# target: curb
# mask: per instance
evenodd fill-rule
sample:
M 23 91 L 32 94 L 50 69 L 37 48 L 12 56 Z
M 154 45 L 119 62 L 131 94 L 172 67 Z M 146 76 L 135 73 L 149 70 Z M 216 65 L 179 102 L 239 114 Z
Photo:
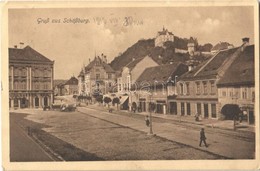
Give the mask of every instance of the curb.
M 215 128 L 223 130 L 235 131 L 234 130 L 233 128 L 220 127 L 213 124 L 213 126 L 209 124 L 206 124 L 194 122 L 185 120 L 181 120 L 181 122 L 192 124 L 196 125 L 203 126 L 210 128 Z M 143 114 L 137 113 L 133 113 L 128 111 L 118 110 L 114 110 L 115 112 L 119 111 L 125 113 L 138 115 L 142 115 L 146 116 Z M 157 116 L 153 116 L 151 117 L 158 118 L 167 120 L 178 121 L 180 120 L 176 119 L 170 119 Z M 238 132 L 249 133 L 255 133 L 255 131 L 239 130 L 237 130 L 237 132 L 240 131 Z M 83 108 L 86 108 L 97 109 L 97 108 L 90 106 L 86 106 Z M 98 108 L 98 110 L 107 111 L 103 108 L 101 108 L 101 106 L 97 106 Z M 119 114 L 121 113 L 117 113 L 115 114 Z

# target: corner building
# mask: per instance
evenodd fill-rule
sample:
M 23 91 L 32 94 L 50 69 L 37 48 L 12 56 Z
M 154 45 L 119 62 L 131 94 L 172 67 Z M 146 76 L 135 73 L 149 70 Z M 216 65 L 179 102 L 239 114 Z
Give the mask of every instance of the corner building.
M 45 106 L 49 106 L 53 101 L 53 70 L 54 62 L 44 56 L 29 46 L 25 46 L 27 47 L 20 49 L 16 47 L 14 48 L 9 48 L 9 108 L 37 108 Z

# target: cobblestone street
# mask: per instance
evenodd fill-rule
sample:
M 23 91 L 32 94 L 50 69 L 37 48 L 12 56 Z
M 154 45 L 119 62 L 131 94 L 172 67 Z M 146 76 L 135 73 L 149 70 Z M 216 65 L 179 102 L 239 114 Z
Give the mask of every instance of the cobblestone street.
M 95 155 L 104 160 L 172 160 L 195 159 L 212 159 L 235 158 L 253 158 L 254 144 L 250 138 L 243 138 L 232 135 L 219 134 L 218 129 L 206 131 L 206 135 L 208 138 L 209 147 L 198 147 L 198 137 L 200 126 L 192 128 L 173 124 L 167 120 L 163 123 L 154 119 L 154 133 L 158 136 L 147 136 L 149 128 L 145 126 L 143 117 L 138 118 L 110 113 L 94 109 L 84 108 L 78 108 L 79 111 L 75 112 L 44 111 L 40 110 L 20 110 L 14 112 L 32 113 L 25 118 L 34 122 L 46 125 L 47 127 L 43 128 L 46 132 L 84 151 Z M 238 143 L 242 146 L 233 146 L 232 143 Z

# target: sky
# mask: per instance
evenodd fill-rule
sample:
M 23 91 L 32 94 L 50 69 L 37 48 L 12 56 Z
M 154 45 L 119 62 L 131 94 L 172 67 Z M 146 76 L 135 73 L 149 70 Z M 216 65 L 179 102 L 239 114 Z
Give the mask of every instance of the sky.
M 252 45 L 254 42 L 254 16 L 253 7 L 230 7 L 162 7 L 116 8 L 88 8 L 60 9 L 56 8 L 42 9 L 37 8 L 29 9 L 9 9 L 8 30 L 9 28 L 9 47 L 19 46 L 19 42 L 23 42 L 26 46 L 28 45 L 50 59 L 55 61 L 54 68 L 54 79 L 69 79 L 72 75 L 77 76 L 84 65 L 86 65 L 93 59 L 95 55 L 105 54 L 110 62 L 120 53 L 122 53 L 129 47 L 141 39 L 155 38 L 158 31 L 165 27 L 176 36 L 184 38 L 197 37 L 199 44 L 210 43 L 214 45 L 221 41 L 225 41 L 237 46 L 242 45 L 242 37 L 249 37 Z

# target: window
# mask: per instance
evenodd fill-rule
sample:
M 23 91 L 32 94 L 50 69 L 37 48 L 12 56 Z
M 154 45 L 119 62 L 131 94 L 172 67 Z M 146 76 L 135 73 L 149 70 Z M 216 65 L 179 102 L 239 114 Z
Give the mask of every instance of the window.
M 108 75 L 108 79 L 112 79 L 112 74 L 110 72 Z
M 200 116 L 201 114 L 201 103 L 197 103 L 197 112 Z
M 96 74 L 96 80 L 99 80 L 100 78 L 100 74 Z
M 181 103 L 181 115 L 184 115 L 185 113 L 184 103 Z
M 247 88 L 242 88 L 242 99 L 247 99 Z
M 20 84 L 19 89 L 24 90 L 28 89 L 27 88 L 26 81 L 24 81 L 20 82 Z
M 24 67 L 21 71 L 21 76 L 26 77 L 27 75 L 27 69 L 25 68 Z
M 127 88 L 128 90 L 132 87 L 131 86 L 130 76 L 127 76 Z
M 100 69 L 98 68 L 96 68 L 96 72 L 100 72 Z
M 200 82 L 196 82 L 196 94 L 200 94 Z
M 43 89 L 46 90 L 50 89 L 49 88 L 49 83 L 47 82 L 46 81 L 43 85 Z
M 215 83 L 216 82 L 212 81 L 210 83 L 211 90 L 211 94 L 214 94 L 212 95 L 216 94 L 216 88 Z
M 186 83 L 186 92 L 187 90 L 186 94 L 189 95 L 190 93 L 190 88 L 189 83 Z
M 18 88 L 18 81 L 14 81 L 14 90 L 17 90 Z
M 222 96 L 225 97 L 226 97 L 226 91 L 224 90 L 222 90 Z
M 216 118 L 216 104 L 211 104 L 211 110 L 212 118 Z
M 256 92 L 252 91 L 252 102 L 255 102 L 255 93 Z
M 15 98 L 14 101 L 14 107 L 19 107 L 18 101 L 19 102 L 17 98 Z
M 233 93 L 231 89 L 229 92 L 229 96 L 232 97 L 233 97 Z
M 40 85 L 39 82 L 34 82 L 34 88 L 35 90 L 39 90 L 40 89 Z
M 109 82 L 109 87 L 112 87 L 112 84 L 113 83 Z
M 187 115 L 191 115 L 190 104 L 191 103 L 187 103 Z
M 184 88 L 183 83 L 180 83 L 180 94 L 183 95 L 183 90 Z
M 207 82 L 203 82 L 203 93 L 206 94 L 208 93 L 207 86 Z

